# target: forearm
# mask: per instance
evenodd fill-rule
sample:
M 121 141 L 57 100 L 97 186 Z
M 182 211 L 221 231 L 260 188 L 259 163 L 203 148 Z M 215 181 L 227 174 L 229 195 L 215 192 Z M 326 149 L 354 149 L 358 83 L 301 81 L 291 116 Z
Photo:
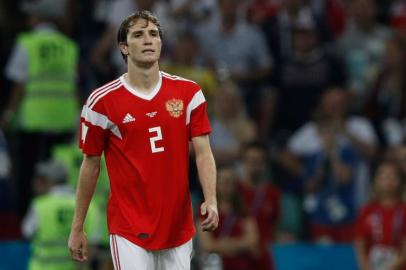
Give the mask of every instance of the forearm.
M 72 230 L 79 231 L 83 231 L 83 226 L 90 202 L 92 198 L 96 185 L 99 174 L 100 168 L 100 157 L 85 157 L 83 161 L 82 165 L 80 169 L 79 179 L 76 194 L 76 200 L 75 211 L 72 224 Z
M 217 204 L 216 193 L 216 171 L 215 162 L 212 153 L 201 154 L 196 156 L 196 163 L 198 171 L 199 179 L 202 189 L 205 201 L 210 203 Z

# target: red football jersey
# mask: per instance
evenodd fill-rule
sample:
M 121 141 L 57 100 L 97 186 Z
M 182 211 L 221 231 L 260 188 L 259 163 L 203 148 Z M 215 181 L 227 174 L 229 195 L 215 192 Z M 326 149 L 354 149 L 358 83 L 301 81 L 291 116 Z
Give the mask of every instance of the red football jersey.
M 193 137 L 210 133 L 210 126 L 206 111 L 206 103 L 199 85 L 186 79 L 160 72 L 159 82 L 149 95 L 142 94 L 127 83 L 123 76 L 93 91 L 83 108 L 81 116 L 81 137 L 80 146 L 86 155 L 101 155 L 104 151 L 110 182 L 111 192 L 107 209 L 107 217 L 110 234 L 118 234 L 144 248 L 152 250 L 164 249 L 178 246 L 191 239 L 195 231 L 192 216 L 192 211 L 189 193 L 188 170 L 189 140 Z
M 367 205 L 362 209 L 357 226 L 357 237 L 362 238 L 366 241 L 367 251 L 369 259 L 372 263 L 381 265 L 385 263 L 390 264 L 392 260 L 396 257 L 406 236 L 406 209 L 405 205 L 400 203 L 393 207 L 384 207 L 376 201 Z M 402 269 L 406 269 L 405 265 Z

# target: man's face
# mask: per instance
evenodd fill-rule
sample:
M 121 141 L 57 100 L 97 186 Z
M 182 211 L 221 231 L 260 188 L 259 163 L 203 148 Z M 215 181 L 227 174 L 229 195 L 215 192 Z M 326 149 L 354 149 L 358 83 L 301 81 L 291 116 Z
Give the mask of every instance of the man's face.
M 247 171 L 247 173 L 253 176 L 261 176 L 266 170 L 266 157 L 265 150 L 257 148 L 249 148 L 251 149 L 247 149 L 244 155 L 244 160 L 245 168 Z
M 162 42 L 159 34 L 159 30 L 157 26 L 153 23 L 142 19 L 138 19 L 129 29 L 127 36 L 127 44 L 122 43 L 120 46 L 121 51 L 128 56 L 128 61 L 132 61 L 135 63 L 147 64 L 151 64 L 155 63 L 159 59 L 161 51 Z

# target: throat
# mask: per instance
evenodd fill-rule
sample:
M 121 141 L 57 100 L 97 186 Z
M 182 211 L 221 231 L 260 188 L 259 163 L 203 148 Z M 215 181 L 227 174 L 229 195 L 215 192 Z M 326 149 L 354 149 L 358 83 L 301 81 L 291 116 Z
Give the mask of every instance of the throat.
M 138 70 L 131 70 L 130 68 L 126 74 L 124 74 L 124 78 L 130 86 L 143 94 L 147 95 L 153 92 L 159 82 L 160 78 L 159 69 L 157 68 L 158 69 Z

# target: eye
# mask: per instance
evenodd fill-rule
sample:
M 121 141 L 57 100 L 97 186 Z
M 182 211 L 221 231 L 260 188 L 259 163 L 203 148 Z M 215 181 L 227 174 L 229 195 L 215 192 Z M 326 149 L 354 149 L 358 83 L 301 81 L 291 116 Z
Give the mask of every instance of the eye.
M 157 32 L 159 31 L 153 30 L 151 31 L 150 32 L 151 36 L 155 36 L 154 37 L 158 36 L 159 33 Z
M 136 38 L 138 37 L 141 37 L 142 36 L 142 32 L 138 31 L 136 32 L 135 32 L 131 35 Z

